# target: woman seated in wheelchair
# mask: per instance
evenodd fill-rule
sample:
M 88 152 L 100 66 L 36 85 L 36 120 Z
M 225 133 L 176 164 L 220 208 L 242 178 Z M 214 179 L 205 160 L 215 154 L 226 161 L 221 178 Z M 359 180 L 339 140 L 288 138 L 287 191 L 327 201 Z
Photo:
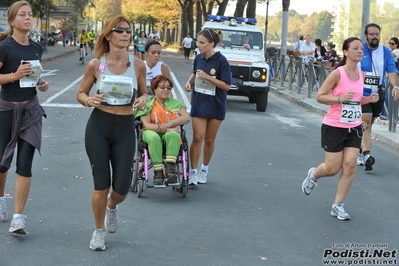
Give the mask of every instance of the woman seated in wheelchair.
M 175 163 L 180 150 L 180 134 L 177 127 L 186 124 L 190 122 L 190 118 L 185 106 L 179 101 L 173 98 L 168 97 L 174 83 L 167 77 L 162 75 L 158 75 L 151 80 L 151 89 L 154 93 L 154 96 L 148 98 L 145 110 L 135 110 L 135 118 L 139 117 L 143 124 L 143 140 L 148 146 L 148 150 L 152 163 L 154 171 L 154 185 L 163 185 L 163 146 L 165 146 L 166 158 L 165 156 L 166 167 L 167 183 L 178 183 L 178 177 L 175 168 Z

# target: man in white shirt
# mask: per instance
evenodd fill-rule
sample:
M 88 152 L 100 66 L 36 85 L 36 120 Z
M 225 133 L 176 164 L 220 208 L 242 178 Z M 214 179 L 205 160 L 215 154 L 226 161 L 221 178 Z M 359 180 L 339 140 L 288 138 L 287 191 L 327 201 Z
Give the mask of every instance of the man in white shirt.
M 314 43 L 312 42 L 311 41 L 311 37 L 310 35 L 306 35 L 304 44 L 302 45 L 301 46 L 299 51 L 301 56 L 304 63 L 307 64 L 313 59 L 313 55 L 315 51 L 316 47 Z
M 149 38 L 151 39 L 160 40 L 160 36 L 156 29 L 153 29 L 152 33 L 149 34 Z

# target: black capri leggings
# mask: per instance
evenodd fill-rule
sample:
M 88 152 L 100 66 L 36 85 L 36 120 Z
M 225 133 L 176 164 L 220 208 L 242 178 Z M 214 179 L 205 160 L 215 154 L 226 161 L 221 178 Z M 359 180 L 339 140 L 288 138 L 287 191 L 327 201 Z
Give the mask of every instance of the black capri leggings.
M 185 48 L 184 46 L 184 55 L 185 57 L 189 57 L 190 55 L 191 48 Z
M 131 182 L 136 137 L 134 127 L 134 115 L 116 115 L 104 112 L 95 107 L 87 123 L 85 135 L 85 147 L 91 164 L 95 190 L 103 190 L 109 188 L 112 181 L 112 189 L 120 195 L 127 195 Z M 112 178 L 111 175 L 111 166 L 112 168 Z
M 32 177 L 32 163 L 35 151 L 35 147 L 30 144 L 24 140 L 18 137 L 17 152 L 16 174 L 26 177 Z M 13 110 L 8 111 L 1 111 L 0 114 L 0 157 L 2 157 L 4 153 L 5 149 L 7 145 L 11 139 L 11 135 L 13 114 Z M 10 167 L 10 165 L 6 166 L 0 166 L 0 173 L 4 173 L 8 171 Z

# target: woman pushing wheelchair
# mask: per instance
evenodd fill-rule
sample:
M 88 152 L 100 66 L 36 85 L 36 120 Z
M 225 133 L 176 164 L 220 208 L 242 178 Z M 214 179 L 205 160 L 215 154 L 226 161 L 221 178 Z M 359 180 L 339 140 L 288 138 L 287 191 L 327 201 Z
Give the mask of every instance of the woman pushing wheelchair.
M 163 185 L 163 146 L 165 146 L 165 156 L 166 167 L 167 183 L 176 183 L 178 178 L 175 168 L 176 161 L 180 148 L 180 135 L 177 127 L 186 124 L 190 122 L 189 114 L 187 113 L 186 108 L 180 101 L 168 97 L 170 91 L 173 87 L 173 82 L 167 77 L 162 75 L 158 75 L 151 80 L 151 89 L 155 95 L 151 97 L 147 101 L 145 110 L 135 110 L 135 118 L 139 117 L 143 124 L 143 141 L 148 144 L 148 149 L 154 171 L 154 185 Z

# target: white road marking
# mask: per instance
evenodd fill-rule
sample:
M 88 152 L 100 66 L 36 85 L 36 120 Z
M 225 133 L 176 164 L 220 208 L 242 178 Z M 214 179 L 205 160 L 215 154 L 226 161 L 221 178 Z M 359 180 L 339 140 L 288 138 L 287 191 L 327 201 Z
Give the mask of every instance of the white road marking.
M 47 106 L 45 105 L 43 104 L 48 104 L 56 98 L 62 94 L 70 89 L 83 78 L 83 75 L 82 75 L 68 86 L 62 90 L 46 100 L 42 105 L 43 106 Z
M 179 92 L 187 109 L 187 112 L 190 112 L 191 108 L 191 105 L 189 100 L 185 94 L 184 90 L 183 89 L 180 85 L 177 79 L 173 73 L 174 72 L 171 72 L 171 76 L 173 80 L 175 87 Z M 172 92 L 174 98 L 176 98 L 176 94 L 174 90 Z
M 58 69 L 52 70 L 44 70 L 44 68 L 41 74 L 41 77 L 43 77 L 57 75 Z
M 51 103 L 42 103 L 44 104 L 40 104 L 44 107 L 55 107 L 72 108 L 86 108 L 83 105 L 79 104 L 67 104 Z
M 292 127 L 299 128 L 303 128 L 306 127 L 297 123 L 301 121 L 299 119 L 284 117 L 279 115 L 275 113 L 271 113 L 271 115 L 275 117 L 276 119 L 285 124 L 287 124 Z

